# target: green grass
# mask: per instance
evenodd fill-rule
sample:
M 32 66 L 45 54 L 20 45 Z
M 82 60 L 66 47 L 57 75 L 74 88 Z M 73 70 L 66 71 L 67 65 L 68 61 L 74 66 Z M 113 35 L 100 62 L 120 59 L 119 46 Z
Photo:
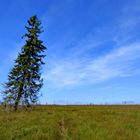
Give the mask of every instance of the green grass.
M 6 111 L 0 108 L 0 140 L 140 140 L 140 106 L 36 106 L 30 111 L 22 111 L 14 112 Z

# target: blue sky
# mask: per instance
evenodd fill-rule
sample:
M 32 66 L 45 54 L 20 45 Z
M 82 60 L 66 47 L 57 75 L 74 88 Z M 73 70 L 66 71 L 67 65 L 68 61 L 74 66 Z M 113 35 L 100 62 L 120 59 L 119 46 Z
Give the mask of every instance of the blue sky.
M 0 55 L 1 60 L 0 63 L 0 69 L 1 85 L 7 81 L 7 75 L 13 65 L 18 53 L 23 45 L 25 40 L 20 39 L 26 31 L 24 27 L 27 23 L 28 18 L 33 15 L 36 14 L 40 19 L 44 28 L 44 32 L 40 37 L 44 42 L 48 49 L 46 52 L 45 64 L 42 69 L 42 76 L 44 79 L 44 85 L 41 91 L 40 103 L 47 103 L 70 104 L 76 103 L 81 104 L 94 103 L 98 104 L 103 103 L 121 103 L 124 101 L 132 101 L 136 103 L 140 103 L 140 25 L 140 0 L 118 0 L 114 1 L 110 0 L 60 0 L 62 1 L 54 0 L 19 0 L 15 1 L 11 0 L 0 0 L 0 44 L 1 48 Z

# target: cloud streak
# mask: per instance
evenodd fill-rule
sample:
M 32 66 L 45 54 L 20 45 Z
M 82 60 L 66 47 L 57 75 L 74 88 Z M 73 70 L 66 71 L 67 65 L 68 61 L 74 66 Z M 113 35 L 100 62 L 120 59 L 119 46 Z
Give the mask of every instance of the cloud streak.
M 113 78 L 120 78 L 125 77 L 132 76 L 136 74 L 140 74 L 137 70 L 138 68 L 139 67 L 135 68 L 134 65 L 136 62 L 137 64 L 140 59 L 140 43 L 133 43 L 131 44 L 118 47 L 120 48 L 114 49 L 108 53 L 95 59 L 91 58 L 82 58 L 72 59 L 72 56 L 66 59 L 62 59 L 56 62 L 57 61 L 52 61 L 50 70 L 43 76 L 47 81 L 48 82 L 55 87 L 61 88 L 62 87 L 75 86 L 89 84 L 93 84 L 103 82 L 107 80 L 109 80 Z
M 121 8 L 119 16 L 115 17 L 112 25 L 112 21 L 98 27 L 94 30 L 91 29 L 90 31 L 84 39 L 79 39 L 78 41 L 72 40 L 73 44 L 71 41 L 72 36 L 64 38 L 61 36 L 63 40 L 70 40 L 70 43 L 75 45 L 65 48 L 67 46 L 67 42 L 59 42 L 52 46 L 55 48 L 60 48 L 59 51 L 64 47 L 65 52 L 61 56 L 54 53 L 54 54 L 51 60 L 49 58 L 49 68 L 43 74 L 46 84 L 49 83 L 51 86 L 60 88 L 67 87 L 83 85 L 100 83 L 115 78 L 124 78 L 132 76 L 139 75 L 140 73 L 139 69 L 140 53 L 140 42 L 135 41 L 139 39 L 136 38 L 138 25 L 140 21 L 140 17 L 139 15 L 140 9 L 136 7 L 137 3 L 131 6 L 126 4 Z M 104 53 L 100 50 L 107 51 Z

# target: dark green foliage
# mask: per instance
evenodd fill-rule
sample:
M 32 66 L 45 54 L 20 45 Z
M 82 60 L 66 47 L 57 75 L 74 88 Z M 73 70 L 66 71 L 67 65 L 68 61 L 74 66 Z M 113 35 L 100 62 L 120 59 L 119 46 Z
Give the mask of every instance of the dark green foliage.
M 4 97 L 4 102 L 8 104 L 11 104 L 14 108 L 14 110 L 17 110 L 18 105 L 20 104 L 28 106 L 33 103 L 36 103 L 38 98 L 38 93 L 41 87 L 42 87 L 43 81 L 41 78 L 40 67 L 40 66 L 45 63 L 41 60 L 46 56 L 41 53 L 45 51 L 46 47 L 42 44 L 43 42 L 38 38 L 40 33 L 42 32 L 42 28 L 40 26 L 41 24 L 37 17 L 38 16 L 32 16 L 28 21 L 29 26 L 25 26 L 26 30 L 27 28 L 27 33 L 23 36 L 27 38 L 26 42 L 18 56 L 19 57 L 15 60 L 15 64 L 8 76 L 8 81 L 5 86 Z

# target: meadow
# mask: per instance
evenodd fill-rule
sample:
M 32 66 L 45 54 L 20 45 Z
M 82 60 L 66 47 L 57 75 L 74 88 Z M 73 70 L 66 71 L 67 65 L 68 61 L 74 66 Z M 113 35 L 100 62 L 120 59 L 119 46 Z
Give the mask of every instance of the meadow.
M 140 106 L 136 105 L 133 106 L 129 105 L 122 105 L 124 106 L 116 105 L 108 105 L 78 106 L 63 106 L 47 105 L 42 106 L 34 106 L 30 111 L 19 110 L 16 112 L 12 112 L 7 110 L 3 110 L 0 106 L 0 140 L 140 140 Z

